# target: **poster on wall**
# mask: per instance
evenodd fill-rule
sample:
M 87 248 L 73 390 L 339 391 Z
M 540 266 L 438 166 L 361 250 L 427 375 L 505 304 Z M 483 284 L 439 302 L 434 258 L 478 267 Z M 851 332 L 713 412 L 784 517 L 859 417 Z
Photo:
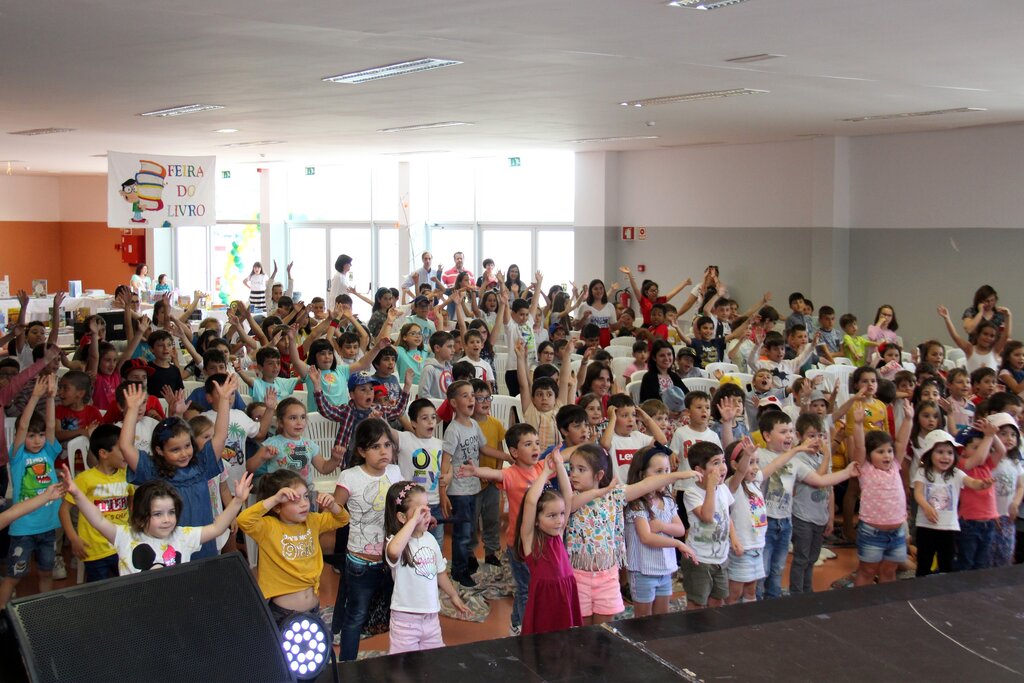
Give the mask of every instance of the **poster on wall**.
M 195 157 L 124 153 L 108 151 L 108 226 L 114 228 L 167 228 L 183 225 L 210 225 L 216 222 L 215 197 L 216 156 Z

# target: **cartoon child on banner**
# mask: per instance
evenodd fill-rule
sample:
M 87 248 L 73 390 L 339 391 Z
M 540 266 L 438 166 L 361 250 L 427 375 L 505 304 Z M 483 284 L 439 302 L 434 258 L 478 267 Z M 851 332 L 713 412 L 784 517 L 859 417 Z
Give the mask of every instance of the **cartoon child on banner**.
M 140 160 L 140 170 L 136 173 L 134 178 L 127 179 L 121 186 L 120 195 L 131 204 L 133 216 L 129 221 L 134 224 L 146 225 L 149 221 L 141 215 L 143 211 L 158 211 L 163 208 L 162 194 L 165 186 L 166 171 L 165 167 L 151 160 Z

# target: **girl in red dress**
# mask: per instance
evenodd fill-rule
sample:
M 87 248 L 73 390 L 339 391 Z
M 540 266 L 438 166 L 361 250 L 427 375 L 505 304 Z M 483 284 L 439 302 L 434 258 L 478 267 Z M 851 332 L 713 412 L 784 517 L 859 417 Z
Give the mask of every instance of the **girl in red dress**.
M 530 581 L 526 611 L 522 625 L 522 634 L 535 634 L 560 630 L 583 625 L 576 582 L 563 540 L 568 515 L 566 499 L 571 499 L 571 486 L 561 455 L 556 451 L 547 457 L 548 473 L 537 478 L 528 490 L 521 508 L 517 542 L 517 552 L 530 569 Z M 544 489 L 545 482 L 553 475 L 557 475 L 560 493 Z

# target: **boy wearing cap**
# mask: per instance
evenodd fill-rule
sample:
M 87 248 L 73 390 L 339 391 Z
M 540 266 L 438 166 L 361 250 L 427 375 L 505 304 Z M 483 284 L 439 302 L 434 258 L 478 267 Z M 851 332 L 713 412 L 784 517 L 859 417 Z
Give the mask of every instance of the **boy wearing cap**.
M 348 404 L 338 406 L 332 403 L 324 395 L 320 371 L 314 367 L 309 367 L 308 376 L 313 388 L 314 396 L 318 410 L 325 418 L 341 423 L 333 447 L 344 451 L 343 469 L 349 466 L 354 446 L 353 435 L 359 423 L 371 417 L 380 418 L 390 422 L 398 419 L 404 412 L 409 399 L 409 391 L 412 384 L 413 374 L 411 370 L 406 370 L 403 387 L 398 402 L 393 404 L 385 399 L 375 404 L 375 396 L 387 396 L 387 391 L 369 371 L 361 371 L 351 374 L 348 379 L 348 386 L 350 399 Z
M 676 371 L 680 379 L 695 378 L 703 377 L 701 370 L 696 366 L 698 357 L 696 350 L 689 346 L 683 346 L 677 353 L 676 359 L 677 367 Z
M 996 491 L 993 486 L 982 490 L 967 489 L 961 492 L 959 507 L 959 521 L 960 531 L 957 537 L 957 554 L 955 565 L 957 571 L 989 568 L 996 532 L 996 521 L 999 517 L 996 501 Z M 962 448 L 959 459 L 959 466 L 970 477 L 984 481 L 991 480 L 994 470 L 1006 454 L 1005 446 L 997 437 L 1000 427 L 1013 422 L 1011 417 L 1001 413 L 976 420 L 972 427 L 961 430 L 955 438 Z

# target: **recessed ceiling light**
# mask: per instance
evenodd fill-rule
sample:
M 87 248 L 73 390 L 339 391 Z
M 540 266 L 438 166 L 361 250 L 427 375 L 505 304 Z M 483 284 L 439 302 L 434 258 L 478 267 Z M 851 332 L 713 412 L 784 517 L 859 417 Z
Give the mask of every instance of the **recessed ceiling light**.
M 138 116 L 149 117 L 170 117 L 225 108 L 220 105 L 198 104 L 192 104 L 141 113 Z
M 9 134 L 15 135 L 32 136 L 54 134 L 70 132 L 74 131 L 76 129 L 66 128 L 39 128 L 35 129 L 31 129 L 19 131 L 9 132 Z
M 671 7 L 702 10 L 713 10 L 743 2 L 746 0 L 672 0 L 666 4 Z
M 642 140 L 657 139 L 660 137 L 655 135 L 651 135 L 649 136 L 622 136 L 598 138 L 592 138 L 569 140 L 568 142 L 580 144 L 582 143 L 603 142 Z
M 700 92 L 671 96 L 667 96 L 620 102 L 620 106 L 630 106 L 639 107 L 712 99 L 743 95 L 768 93 L 770 91 L 744 88 L 725 90 Z
M 840 119 L 843 122 L 857 122 L 906 118 L 949 114 L 987 111 L 987 108 L 965 107 L 957 108 L 904 113 L 873 115 Z
M 273 140 L 262 140 L 258 141 L 240 142 L 218 145 L 227 148 L 236 148 L 251 147 L 283 144 L 285 141 Z
M 98 154 L 90 155 L 91 158 L 105 158 L 109 155 L 105 154 Z
M 321 78 L 325 82 L 355 84 L 363 83 L 386 78 L 461 64 L 461 61 L 435 58 L 424 58 L 415 60 L 386 65 L 360 71 Z
M 472 123 L 457 121 L 446 121 L 444 122 L 439 122 L 413 125 L 409 126 L 378 129 L 377 132 L 386 133 L 402 132 L 429 129 L 463 126 L 472 126 Z
M 219 133 L 234 133 L 239 132 L 239 129 L 231 128 L 220 128 L 222 129 L 217 129 L 212 132 Z
M 724 61 L 731 63 L 748 63 L 771 60 L 771 59 L 782 58 L 786 55 L 767 53 L 758 54 L 728 59 Z

